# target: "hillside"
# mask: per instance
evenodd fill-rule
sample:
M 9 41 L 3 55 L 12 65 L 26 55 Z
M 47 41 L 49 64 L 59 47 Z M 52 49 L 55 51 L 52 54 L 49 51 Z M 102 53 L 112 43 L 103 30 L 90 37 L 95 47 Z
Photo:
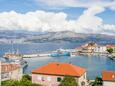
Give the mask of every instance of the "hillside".
M 31 43 L 29 42 L 33 43 L 46 42 L 66 42 L 64 41 L 69 42 L 86 42 L 90 41 L 101 42 L 106 42 L 115 43 L 115 36 L 111 35 L 101 34 L 89 34 L 77 33 L 69 31 L 55 32 L 43 32 L 45 33 L 41 32 L 34 32 L 18 31 L 0 31 L 0 42 L 2 43 L 6 42 L 7 44 L 7 41 L 15 41 L 16 43 L 20 42 L 21 43 L 27 42 Z

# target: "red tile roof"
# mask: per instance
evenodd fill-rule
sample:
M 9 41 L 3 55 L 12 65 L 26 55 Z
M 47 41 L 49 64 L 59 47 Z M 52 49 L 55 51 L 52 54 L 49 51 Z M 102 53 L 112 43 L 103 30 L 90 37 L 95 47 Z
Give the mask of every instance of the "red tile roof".
M 115 44 L 110 44 L 112 45 L 106 45 L 108 49 L 109 48 L 115 47 Z
M 103 71 L 102 74 L 102 79 L 105 81 L 111 81 L 115 82 L 115 72 L 111 71 Z
M 32 73 L 35 74 L 44 74 L 48 75 L 46 74 L 51 75 L 58 75 L 67 76 L 65 75 L 71 76 L 75 76 L 79 77 L 83 75 L 86 71 L 85 69 L 71 64 L 67 63 L 51 62 L 53 63 L 50 63 L 46 65 L 39 68 L 33 70 Z
M 1 72 L 4 72 L 2 73 L 6 72 L 10 72 L 15 70 L 21 67 L 20 66 L 19 64 L 6 63 L 1 63 Z

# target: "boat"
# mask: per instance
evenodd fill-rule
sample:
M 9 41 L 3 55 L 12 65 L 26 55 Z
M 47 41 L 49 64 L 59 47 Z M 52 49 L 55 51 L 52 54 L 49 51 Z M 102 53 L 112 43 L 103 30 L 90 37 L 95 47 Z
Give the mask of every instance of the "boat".
M 51 55 L 51 57 L 56 57 L 67 56 L 71 56 L 70 52 L 66 50 L 62 49 L 57 49 L 57 50 L 52 52 Z
M 115 60 L 115 56 L 112 56 L 108 58 L 112 59 L 110 60 Z
M 27 66 L 28 65 L 26 61 L 23 59 L 22 55 L 17 52 L 16 53 L 12 52 L 13 53 L 7 52 L 9 53 L 5 53 L 3 56 L 5 59 L 11 62 L 13 62 L 21 65 L 22 67 L 23 68 Z
M 22 59 L 22 55 L 21 54 L 13 53 L 7 52 L 9 53 L 5 53 L 3 56 L 4 58 L 12 60 L 21 59 Z
M 27 54 L 23 55 L 23 58 L 34 58 L 40 56 L 37 54 Z
M 13 41 L 11 41 L 12 47 L 11 51 L 12 49 L 11 53 L 10 51 L 5 53 L 3 56 L 4 58 L 11 62 L 14 62 L 22 66 L 22 68 L 26 67 L 28 65 L 26 61 L 23 59 L 23 55 L 19 53 L 19 52 L 18 48 L 15 53 L 15 51 L 12 50 L 14 50 L 13 47 Z

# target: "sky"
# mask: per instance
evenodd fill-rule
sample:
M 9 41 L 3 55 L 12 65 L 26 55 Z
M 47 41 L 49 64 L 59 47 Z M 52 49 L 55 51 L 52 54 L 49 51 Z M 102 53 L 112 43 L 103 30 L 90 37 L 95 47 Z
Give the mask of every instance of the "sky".
M 50 32 L 55 31 L 73 31 L 79 33 L 93 33 L 104 34 L 115 35 L 115 0 L 0 0 L 0 30 L 20 30 L 35 31 L 42 32 L 46 31 Z

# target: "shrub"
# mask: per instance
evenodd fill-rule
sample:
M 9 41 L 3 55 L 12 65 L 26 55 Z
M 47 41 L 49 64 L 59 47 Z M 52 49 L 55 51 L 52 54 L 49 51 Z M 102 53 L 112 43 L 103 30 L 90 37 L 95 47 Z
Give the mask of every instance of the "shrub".
M 17 81 L 19 80 L 7 80 L 2 82 L 2 86 L 43 86 L 38 84 L 33 84 L 31 81 L 31 77 L 28 75 L 24 75 L 21 80 Z
M 69 76 L 65 76 L 61 83 L 60 82 L 59 86 L 78 86 L 78 85 L 74 77 Z

